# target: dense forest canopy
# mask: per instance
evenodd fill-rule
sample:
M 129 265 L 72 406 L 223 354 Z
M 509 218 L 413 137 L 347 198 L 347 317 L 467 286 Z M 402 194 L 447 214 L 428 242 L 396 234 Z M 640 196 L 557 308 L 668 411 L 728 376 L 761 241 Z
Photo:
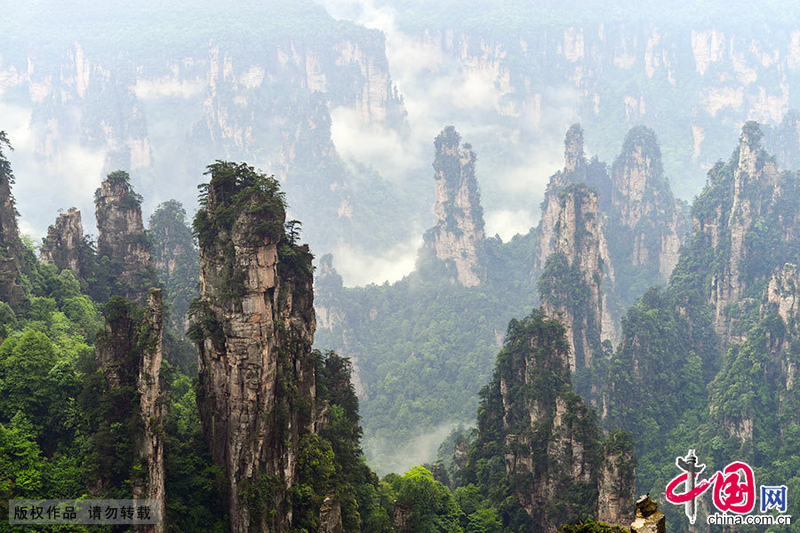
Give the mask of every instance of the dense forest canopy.
M 679 474 L 675 460 L 693 450 L 709 475 L 738 460 L 752 466 L 757 485 L 788 488 L 788 509 L 753 513 L 800 515 L 800 396 L 796 377 L 800 354 L 800 73 L 798 14 L 787 2 L 706 1 L 679 6 L 654 0 L 630 6 L 595 0 L 567 3 L 356 0 L 161 3 L 34 0 L 6 9 L 0 63 L 0 513 L 16 498 L 132 498 L 152 500 L 165 509 L 163 522 L 130 528 L 149 533 L 205 531 L 311 533 L 620 533 L 665 519 L 669 533 L 694 531 L 722 506 L 709 491 L 697 499 L 697 524 L 664 498 L 666 485 Z M 47 525 L 41 531 L 117 531 L 125 528 Z M 0 531 L 28 531 L 27 527 L 0 521 Z M 799 530 L 794 524 L 769 526 L 769 533 Z

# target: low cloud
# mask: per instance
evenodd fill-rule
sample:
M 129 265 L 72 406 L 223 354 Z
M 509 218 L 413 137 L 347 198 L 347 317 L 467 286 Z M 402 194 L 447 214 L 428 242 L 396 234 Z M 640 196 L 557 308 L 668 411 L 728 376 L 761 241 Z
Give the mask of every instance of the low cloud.
M 14 150 L 6 154 L 17 179 L 12 189 L 20 216 L 20 230 L 38 239 L 45 235 L 47 226 L 53 223 L 59 210 L 74 206 L 82 211 L 85 231 L 92 231 L 94 227 L 94 216 L 93 191 L 101 184 L 107 151 L 87 148 L 76 142 L 61 143 L 54 131 L 53 136 L 36 134 L 31 127 L 31 109 L 6 103 L 0 99 L 0 115 L 4 121 L 0 126 L 7 133 Z
M 409 35 L 398 29 L 398 14 L 394 7 L 371 0 L 322 0 L 323 4 L 333 16 L 383 31 L 386 36 L 386 52 L 392 80 L 403 97 L 408 116 L 408 137 L 403 139 L 393 130 L 363 125 L 361 117 L 353 110 L 335 109 L 332 113 L 334 142 L 346 159 L 371 166 L 387 177 L 403 176 L 403 168 L 407 169 L 405 183 L 423 186 L 429 180 L 434 137 L 447 125 L 454 125 L 464 141 L 472 144 L 478 156 L 477 172 L 489 234 L 498 233 L 505 239 L 534 225 L 540 214 L 539 208 L 549 176 L 563 166 L 563 136 L 569 126 L 577 120 L 580 96 L 576 88 L 536 86 L 522 93 L 520 87 L 506 88 L 509 78 L 502 61 L 494 61 L 491 54 L 478 59 L 462 57 L 459 49 L 452 52 L 442 49 L 438 35 Z
M 518 234 L 527 234 L 536 223 L 530 211 L 523 209 L 516 210 L 502 209 L 494 211 L 487 212 L 485 216 L 486 233 L 488 237 L 497 234 L 506 242 Z
M 434 461 L 436 458 L 439 446 L 459 423 L 447 422 L 430 431 L 417 435 L 407 443 L 399 447 L 395 442 L 391 442 L 384 439 L 366 439 L 363 444 L 364 450 L 371 467 L 381 476 L 394 472 L 402 475 L 413 467 Z
M 381 255 L 375 255 L 348 245 L 340 246 L 333 251 L 334 266 L 343 279 L 344 286 L 360 286 L 372 283 L 381 284 L 387 281 L 391 283 L 399 280 L 414 270 L 417 253 L 422 243 L 421 235 L 398 245 Z
M 154 99 L 168 97 L 173 97 L 188 98 L 202 94 L 206 86 L 206 81 L 201 79 L 190 81 L 171 78 L 164 78 L 160 79 L 138 79 L 132 90 L 139 99 Z
M 396 180 L 404 176 L 412 169 L 419 167 L 422 160 L 421 147 L 401 136 L 398 131 L 378 123 L 364 123 L 358 110 L 338 106 L 330 111 L 332 122 L 331 133 L 333 142 L 339 154 L 347 161 L 353 161 L 373 168 L 386 178 Z

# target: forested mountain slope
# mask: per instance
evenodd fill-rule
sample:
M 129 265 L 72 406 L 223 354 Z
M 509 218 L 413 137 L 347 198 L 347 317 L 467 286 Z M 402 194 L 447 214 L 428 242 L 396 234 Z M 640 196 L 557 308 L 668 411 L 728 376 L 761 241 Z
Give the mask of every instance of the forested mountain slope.
M 336 258 L 321 258 L 317 274 L 318 347 L 334 349 L 354 360 L 356 390 L 362 399 L 366 454 L 379 470 L 401 469 L 409 462 L 430 458 L 432 450 L 424 451 L 419 436 L 432 432 L 439 439 L 451 424 L 472 421 L 477 404 L 477 393 L 491 371 L 496 350 L 502 346 L 505 325 L 512 318 L 522 316 L 541 303 L 550 314 L 560 313 L 567 329 L 576 390 L 597 406 L 603 366 L 619 336 L 621 315 L 644 291 L 668 277 L 688 228 L 687 207 L 672 196 L 654 131 L 639 126 L 629 131 L 621 154 L 611 167 L 584 154 L 582 129 L 574 124 L 565 138 L 565 167 L 550 178 L 542 206 L 540 225 L 504 244 L 498 236 L 486 238 L 477 177 L 481 172 L 474 145 L 463 143 L 454 128 L 446 127 L 434 141 L 434 177 L 436 226 L 426 233 L 415 271 L 397 283 L 345 289 L 333 266 Z

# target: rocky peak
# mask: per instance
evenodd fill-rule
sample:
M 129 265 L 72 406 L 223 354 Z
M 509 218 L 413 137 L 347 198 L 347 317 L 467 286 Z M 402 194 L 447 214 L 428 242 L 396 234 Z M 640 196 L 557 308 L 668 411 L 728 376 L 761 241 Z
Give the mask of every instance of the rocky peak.
M 14 200 L 11 191 L 11 186 L 14 182 L 14 176 L 10 165 L 3 153 L 3 145 L 11 150 L 11 146 L 4 131 L 0 131 L 0 300 L 9 304 L 16 313 L 23 311 L 25 295 L 20 283 L 20 278 L 22 271 L 22 259 L 24 255 L 24 248 L 20 238 L 17 223 L 17 213 Z
M 654 132 L 647 127 L 638 126 L 631 129 L 625 138 L 622 151 L 613 164 L 611 197 L 614 213 L 613 219 L 625 235 L 620 249 L 626 249 L 627 255 L 626 260 L 639 267 L 657 266 L 659 277 L 652 282 L 666 282 L 677 263 L 680 248 L 688 230 L 688 218 L 682 204 L 674 198 L 664 174 L 660 149 Z
M 447 126 L 435 140 L 435 157 L 433 165 L 435 172 L 435 197 L 434 212 L 437 224 L 427 236 L 427 240 L 432 245 L 438 260 L 454 262 L 457 280 L 464 286 L 476 286 L 485 280 L 484 249 L 485 236 L 483 214 L 475 171 L 476 156 L 470 144 L 460 145 L 461 138 L 453 126 Z
M 735 174 L 736 178 L 734 185 L 734 194 L 739 195 L 746 182 L 747 177 L 757 178 L 759 174 L 757 170 L 758 166 L 758 161 L 761 149 L 762 132 L 757 122 L 749 121 L 743 125 L 742 131 L 739 142 L 739 156 L 738 163 Z
M 229 506 L 232 532 L 289 530 L 292 515 L 287 490 L 295 482 L 300 436 L 315 429 L 315 368 L 311 348 L 315 329 L 311 258 L 308 247 L 296 245 L 294 231 L 285 230 L 285 204 L 276 179 L 260 174 L 245 164 L 219 162 L 209 167 L 211 182 L 201 187 L 203 197 L 193 225 L 200 244 L 201 295 L 196 304 L 190 335 L 198 346 L 198 409 L 214 462 L 223 468 L 230 483 Z M 269 484 L 270 494 L 253 501 L 252 493 Z M 271 500 L 271 508 L 262 508 L 268 496 Z
M 613 431 L 606 437 L 603 447 L 603 461 L 599 479 L 598 520 L 610 524 L 628 524 L 633 521 L 635 511 L 631 503 L 635 498 L 635 460 L 630 436 L 620 431 Z
M 577 168 L 586 164 L 586 160 L 584 155 L 583 140 L 583 131 L 579 124 L 575 123 L 568 130 L 565 137 L 565 172 L 570 172 L 576 170 Z
M 598 193 L 585 185 L 570 185 L 559 193 L 558 202 L 550 202 L 545 216 L 553 220 L 553 232 L 549 243 L 543 243 L 543 257 L 547 257 L 539 282 L 539 291 L 542 307 L 549 316 L 560 316 L 566 327 L 569 346 L 569 369 L 591 367 L 593 358 L 602 351 L 601 338 L 604 315 L 604 298 L 602 288 L 607 251 L 598 204 Z
M 790 326 L 798 326 L 797 318 L 800 311 L 800 273 L 796 264 L 786 263 L 781 271 L 774 274 L 771 278 L 768 286 L 767 297 L 768 304 L 772 305 L 786 325 Z
M 87 266 L 82 264 L 83 256 L 84 237 L 81 216 L 81 212 L 76 208 L 72 207 L 65 213 L 60 213 L 53 225 L 49 226 L 47 235 L 43 240 L 40 259 L 43 262 L 55 265 L 60 270 L 68 269 L 78 278 L 86 277 L 84 271 Z
M 613 164 L 612 171 L 613 188 L 612 193 L 612 202 L 619 211 L 622 223 L 629 227 L 633 227 L 650 211 L 654 210 L 659 194 L 663 194 L 666 181 L 663 175 L 663 168 L 660 149 L 654 133 L 650 128 L 639 126 L 630 130 L 625 139 L 622 151 Z
M 715 325 L 717 332 L 727 339 L 729 335 L 730 322 L 725 309 L 746 296 L 757 297 L 747 292 L 761 282 L 766 283 L 771 275 L 783 267 L 783 263 L 792 257 L 792 251 L 798 242 L 800 223 L 796 211 L 786 207 L 797 201 L 797 178 L 787 173 L 781 173 L 762 147 L 762 134 L 758 123 L 748 122 L 743 126 L 738 148 L 727 165 L 720 163 L 709 172 L 709 184 L 699 197 L 694 208 L 694 230 L 706 233 L 721 260 L 712 280 L 712 302 L 715 308 Z M 773 239 L 769 257 L 764 256 L 764 250 L 753 249 L 753 244 L 765 240 L 767 230 Z
M 98 257 L 108 257 L 110 273 L 115 280 L 110 292 L 144 304 L 148 288 L 157 285 L 151 255 L 151 246 L 142 221 L 141 206 L 141 197 L 133 191 L 128 174 L 122 170 L 110 173 L 95 193 L 95 200 L 98 234 Z
M 636 502 L 635 520 L 630 525 L 631 533 L 665 533 L 665 515 L 658 510 L 658 504 L 652 500 L 648 494 L 639 498 Z
M 115 402 L 123 407 L 111 413 L 109 423 L 118 423 L 130 432 L 129 436 L 134 445 L 135 462 L 144 466 L 143 470 L 132 470 L 130 474 L 134 497 L 152 499 L 157 501 L 162 513 L 165 505 L 165 477 L 163 447 L 163 426 L 165 415 L 165 392 L 160 374 L 164 323 L 164 308 L 160 289 L 153 288 L 149 292 L 145 309 L 118 296 L 113 297 L 104 307 L 105 325 L 96 340 L 96 362 L 106 381 L 105 394 L 113 394 Z M 137 526 L 137 530 L 149 533 L 162 533 L 166 529 L 163 521 L 155 525 Z M 132 412 L 139 419 L 132 423 L 128 418 Z M 107 480 L 100 480 L 101 488 Z
M 632 508 L 633 463 L 622 465 L 616 460 L 631 458 L 631 439 L 621 439 L 607 446 L 608 456 L 616 465 L 605 465 L 600 433 L 589 408 L 572 390 L 568 362 L 569 345 L 563 325 L 539 310 L 522 320 L 510 322 L 504 348 L 500 353 L 494 377 L 487 390 L 483 407 L 479 412 L 476 452 L 483 455 L 491 449 L 502 450 L 507 475 L 520 506 L 531 516 L 535 531 L 547 532 L 554 531 L 571 516 L 597 513 L 601 490 L 605 491 L 606 517 L 615 518 L 623 515 L 610 507 L 613 501 L 621 509 Z M 601 471 L 604 476 L 605 489 L 601 487 Z

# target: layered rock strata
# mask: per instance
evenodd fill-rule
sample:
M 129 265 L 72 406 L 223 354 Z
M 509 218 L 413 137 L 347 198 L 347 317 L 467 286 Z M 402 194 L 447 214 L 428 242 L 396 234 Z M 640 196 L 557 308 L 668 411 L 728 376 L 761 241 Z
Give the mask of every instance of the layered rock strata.
M 486 392 L 486 401 L 479 415 L 477 453 L 484 454 L 497 445 L 503 452 L 506 474 L 520 505 L 532 519 L 533 531 L 553 532 L 570 518 L 587 512 L 595 516 L 600 508 L 611 523 L 625 523 L 625 510 L 633 507 L 634 468 L 630 439 L 615 437 L 604 445 L 600 439 L 600 432 L 590 410 L 572 389 L 570 382 L 569 345 L 564 327 L 539 310 L 521 321 L 511 321 L 504 349 L 499 353 L 496 373 Z
M 229 481 L 229 513 L 232 533 L 286 531 L 290 527 L 292 515 L 287 489 L 295 483 L 300 435 L 315 428 L 315 370 L 311 349 L 315 327 L 310 254 L 307 247 L 294 244 L 284 232 L 285 208 L 275 180 L 258 174 L 244 164 L 220 163 L 210 166 L 212 177 L 194 223 L 200 242 L 201 294 L 190 333 L 198 343 L 199 361 L 198 409 L 214 462 L 223 468 Z
M 546 214 L 548 220 L 554 220 L 551 240 L 549 245 L 550 251 L 539 281 L 539 293 L 543 309 L 551 316 L 560 316 L 566 328 L 570 348 L 569 365 L 571 370 L 592 366 L 592 360 L 602 349 L 600 345 L 603 320 L 603 293 L 602 286 L 606 249 L 605 238 L 602 231 L 597 192 L 583 185 L 570 185 L 561 191 L 557 201 L 548 202 Z
M 461 137 L 452 126 L 447 126 L 435 140 L 436 155 L 433 165 L 435 172 L 435 197 L 434 212 L 436 219 L 436 225 L 426 237 L 434 249 L 436 257 L 440 260 L 454 263 L 458 282 L 465 286 L 475 286 L 485 281 L 486 273 L 484 251 L 485 236 L 483 214 L 475 171 L 476 156 L 470 144 L 460 145 Z
M 109 174 L 95 194 L 96 215 L 98 232 L 97 251 L 98 257 L 108 257 L 109 270 L 114 279 L 114 285 L 111 289 L 112 294 L 119 295 L 142 304 L 146 301 L 148 287 L 158 285 L 153 267 L 150 243 L 142 221 L 141 206 L 141 197 L 133 191 L 127 173 L 120 171 Z
M 77 278 L 85 278 L 86 268 L 83 261 L 84 236 L 80 210 L 73 207 L 65 213 L 60 213 L 54 224 L 49 227 L 41 249 L 40 261 L 55 265 L 59 271 L 66 269 L 70 270 Z
M 165 501 L 165 484 L 163 426 L 166 414 L 165 392 L 160 374 L 164 323 L 164 309 L 161 290 L 153 288 L 149 291 L 147 303 L 143 310 L 119 297 L 112 298 L 105 308 L 105 326 L 96 339 L 96 357 L 98 368 L 102 371 L 107 388 L 105 394 L 113 395 L 116 402 L 125 401 L 130 403 L 124 410 L 111 413 L 116 419 L 108 421 L 129 429 L 134 449 L 134 464 L 142 464 L 142 471 L 132 471 L 130 475 L 134 498 L 154 500 L 163 516 Z M 147 533 L 164 533 L 165 521 L 152 525 L 136 525 L 135 530 Z M 132 423 L 126 419 L 131 414 L 139 419 Z M 102 489 L 106 484 L 106 480 L 102 478 L 97 486 Z

